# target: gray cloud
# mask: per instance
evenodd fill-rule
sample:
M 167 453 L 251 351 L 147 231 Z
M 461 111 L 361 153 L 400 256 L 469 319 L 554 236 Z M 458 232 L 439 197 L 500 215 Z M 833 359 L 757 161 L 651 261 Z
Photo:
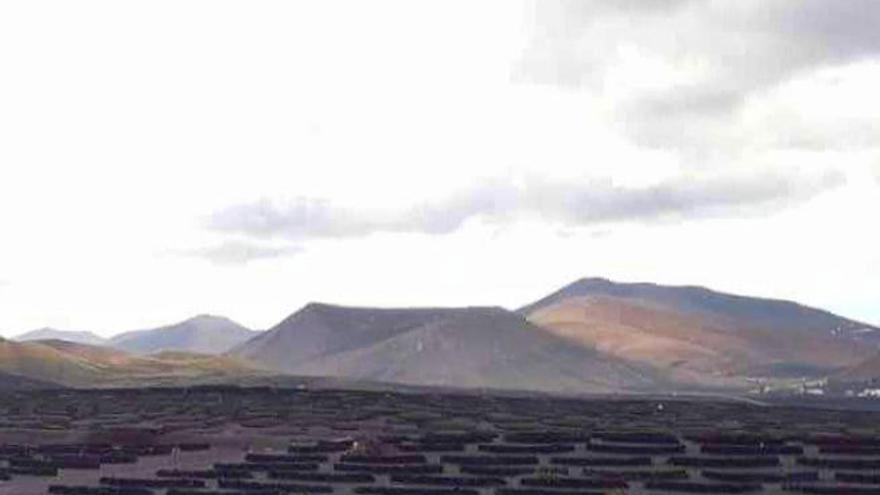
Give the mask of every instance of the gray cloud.
M 676 84 L 651 90 L 644 89 L 622 96 L 615 117 L 640 145 L 663 147 L 715 144 L 726 132 L 735 134 L 736 130 L 723 129 L 725 125 L 736 125 L 736 113 L 750 96 L 775 87 L 805 72 L 880 56 L 880 3 L 872 0 L 778 0 L 739 0 L 735 2 L 652 1 L 648 2 L 582 2 L 569 0 L 535 2 L 535 28 L 532 43 L 524 54 L 517 76 L 534 82 L 555 84 L 565 87 L 587 87 L 600 93 L 607 90 L 605 76 L 619 64 L 619 47 L 636 47 L 643 53 L 672 67 L 694 72 L 685 85 Z
M 255 260 L 276 258 L 294 255 L 301 252 L 302 248 L 298 246 L 284 246 L 280 247 L 263 245 L 239 241 L 227 241 L 213 246 L 183 251 L 179 254 L 206 259 L 213 263 L 222 265 L 245 264 Z
M 747 177 L 739 176 L 684 180 L 662 183 L 648 188 L 630 189 L 594 184 L 585 188 L 568 184 L 545 184 L 530 193 L 529 198 L 532 207 L 546 217 L 562 220 L 570 224 L 587 224 L 627 221 L 681 220 L 710 217 L 734 217 L 770 212 L 804 201 L 824 191 L 841 185 L 844 179 L 840 174 L 830 173 L 819 177 L 799 178 L 770 174 Z
M 617 187 L 609 181 L 595 181 L 584 183 L 530 181 L 521 186 L 499 182 L 459 193 L 440 201 L 419 205 L 396 212 L 377 214 L 336 207 L 324 201 L 301 198 L 285 204 L 262 200 L 217 211 L 208 220 L 208 227 L 216 231 L 262 238 L 282 237 L 299 240 L 314 238 L 353 238 L 378 233 L 448 234 L 457 230 L 468 220 L 478 218 L 503 225 L 523 216 L 535 216 L 567 226 L 580 226 L 619 222 L 681 221 L 695 218 L 737 216 L 771 212 L 805 201 L 822 192 L 840 185 L 844 179 L 840 174 L 829 173 L 821 176 L 801 177 L 773 174 L 703 178 L 699 179 L 684 178 L 644 188 Z
M 658 119 L 667 118 L 674 115 L 680 115 L 692 117 L 704 116 L 716 116 L 725 114 L 732 108 L 736 107 L 743 101 L 743 96 L 739 91 L 721 87 L 708 87 L 700 85 L 678 88 L 674 92 L 658 97 L 654 95 L 640 98 L 636 102 L 638 108 L 641 113 Z
M 581 8 L 591 12 L 602 11 L 607 11 L 631 13 L 635 12 L 653 14 L 665 13 L 667 14 L 699 0 L 618 0 L 614 1 L 602 0 L 588 0 L 579 2 L 568 2 L 571 4 L 579 3 Z
M 239 233 L 261 238 L 280 236 L 293 239 L 359 237 L 379 232 L 415 232 L 429 234 L 445 234 L 457 230 L 466 221 L 476 215 L 486 215 L 496 218 L 503 218 L 509 210 L 515 209 L 516 191 L 511 185 L 498 183 L 452 195 L 440 202 L 416 205 L 401 212 L 367 214 L 356 210 L 337 207 L 325 200 L 300 197 L 282 204 L 277 204 L 264 199 L 252 203 L 237 205 L 214 213 L 208 220 L 208 227 L 213 230 Z

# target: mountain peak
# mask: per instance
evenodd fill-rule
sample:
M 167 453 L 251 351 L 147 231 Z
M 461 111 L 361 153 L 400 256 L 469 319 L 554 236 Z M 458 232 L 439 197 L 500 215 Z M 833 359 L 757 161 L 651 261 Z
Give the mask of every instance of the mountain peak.
M 601 277 L 585 277 L 579 279 L 563 288 L 563 291 L 565 288 L 580 287 L 593 287 L 606 286 L 625 285 L 607 278 Z
M 703 373 L 765 373 L 773 375 L 793 370 L 817 376 L 829 369 L 862 360 L 867 350 L 880 344 L 880 333 L 861 331 L 869 326 L 820 310 L 788 301 L 724 293 L 700 286 L 676 286 L 651 283 L 620 283 L 596 277 L 580 279 L 519 310 L 529 320 L 563 337 L 577 339 L 592 347 L 615 350 L 619 357 L 672 370 Z M 727 363 L 718 357 L 733 356 Z
M 694 285 L 665 285 L 652 282 L 637 281 L 633 282 L 619 281 L 604 277 L 583 277 L 564 287 L 562 290 L 572 287 L 653 287 L 671 290 L 698 290 L 710 292 L 715 292 L 705 287 Z
M 253 336 L 254 332 L 231 320 L 222 316 L 208 314 L 201 314 L 175 324 L 158 328 L 123 333 L 114 337 L 111 342 L 114 347 L 134 353 L 145 354 L 169 350 L 194 352 L 208 354 L 220 354 L 245 341 Z
M 639 386 L 653 382 L 653 376 L 630 368 L 624 363 L 556 337 L 529 323 L 520 315 L 496 306 L 379 308 L 334 306 L 321 303 L 310 303 L 265 333 L 232 350 L 231 355 L 244 358 L 282 372 L 298 375 L 326 375 L 356 379 L 430 385 L 586 391 L 608 390 L 611 386 Z
M 542 299 L 519 309 L 519 313 L 528 314 L 539 308 L 567 298 L 576 297 L 599 296 L 606 296 L 639 299 L 665 299 L 686 300 L 693 304 L 697 301 L 701 303 L 707 300 L 714 300 L 720 304 L 736 300 L 762 300 L 758 298 L 750 298 L 717 292 L 704 287 L 689 285 L 684 286 L 668 285 L 663 285 L 647 282 L 620 282 L 602 277 L 585 277 L 577 280 L 565 286 Z
M 25 335 L 36 334 L 49 334 L 66 333 L 66 331 L 60 330 L 53 327 L 46 326 L 29 331 L 22 334 L 18 337 L 24 337 Z M 70 332 L 73 333 L 75 332 Z
M 340 305 L 317 301 L 310 301 L 302 307 L 300 311 L 320 311 L 338 309 L 345 309 L 348 307 Z
M 47 340 L 60 340 L 82 344 L 95 345 L 103 345 L 107 340 L 91 332 L 85 331 L 64 331 L 49 327 L 44 327 L 36 330 L 29 331 L 15 337 L 15 340 L 20 341 Z
M 410 312 L 414 313 L 421 312 L 455 312 L 478 311 L 508 311 L 500 306 L 472 306 L 450 307 L 410 307 L 406 308 L 390 307 L 379 307 L 351 306 L 322 302 L 313 301 L 305 304 L 297 313 L 315 311 L 352 311 L 375 312 Z
M 202 313 L 192 317 L 184 321 L 189 322 L 205 323 L 218 322 L 225 322 L 232 321 L 228 318 L 223 316 L 210 314 L 206 313 Z

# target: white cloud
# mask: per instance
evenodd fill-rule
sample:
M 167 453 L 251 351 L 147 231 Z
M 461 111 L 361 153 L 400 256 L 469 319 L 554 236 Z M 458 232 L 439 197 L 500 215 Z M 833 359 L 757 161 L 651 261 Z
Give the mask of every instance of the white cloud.
M 300 253 L 304 250 L 299 246 L 272 246 L 233 240 L 229 240 L 211 246 L 179 251 L 178 254 L 205 259 L 216 264 L 246 264 L 253 261 L 292 256 Z

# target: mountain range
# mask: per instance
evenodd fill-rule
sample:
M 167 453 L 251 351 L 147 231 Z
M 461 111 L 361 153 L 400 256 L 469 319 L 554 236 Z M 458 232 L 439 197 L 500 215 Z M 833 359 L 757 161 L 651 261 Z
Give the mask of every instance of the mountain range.
M 627 392 L 717 390 L 745 390 L 756 381 L 825 378 L 869 380 L 880 376 L 880 328 L 792 302 L 727 294 L 700 287 L 615 282 L 600 278 L 584 278 L 515 311 L 495 307 L 427 308 L 369 308 L 310 303 L 265 332 L 255 332 L 223 317 L 203 315 L 166 327 L 121 334 L 107 340 L 86 332 L 71 333 L 45 329 L 20 336 L 18 342 L 0 339 L 0 385 L 37 386 L 53 383 L 68 386 L 112 386 L 121 384 L 251 380 L 277 376 L 331 377 L 347 380 L 419 385 L 568 392 Z
M 336 376 L 357 379 L 410 384 L 489 388 L 603 392 L 626 389 L 649 389 L 657 385 L 649 371 L 597 351 L 559 338 L 530 323 L 519 314 L 497 307 L 402 309 L 355 308 L 320 304 L 309 304 L 270 330 L 233 349 L 232 355 L 278 370 L 298 375 Z
M 153 329 L 128 332 L 112 337 L 108 342 L 109 346 L 137 354 L 149 354 L 168 350 L 212 354 L 221 354 L 255 336 L 257 332 L 249 329 L 225 317 L 209 315 L 200 315 L 172 325 Z
M 241 362 L 230 356 L 213 356 L 180 352 L 164 352 L 148 356 L 139 356 L 105 346 L 95 346 L 60 340 L 49 340 L 22 342 L 0 339 L 0 384 L 5 383 L 12 377 L 23 377 L 45 386 L 51 385 L 77 387 L 158 385 L 224 381 L 263 375 L 266 373 L 256 369 L 248 363 Z
M 88 331 L 67 331 L 50 328 L 43 328 L 36 330 L 30 331 L 15 337 L 15 340 L 22 342 L 45 340 L 61 340 L 90 345 L 106 345 L 107 339 Z
M 174 324 L 152 329 L 125 332 L 109 338 L 104 338 L 88 331 L 67 331 L 45 328 L 24 333 L 14 339 L 19 342 L 29 342 L 49 340 L 58 340 L 94 346 L 104 346 L 143 355 L 166 351 L 176 351 L 215 355 L 221 354 L 253 337 L 257 332 L 249 329 L 225 317 L 202 314 Z

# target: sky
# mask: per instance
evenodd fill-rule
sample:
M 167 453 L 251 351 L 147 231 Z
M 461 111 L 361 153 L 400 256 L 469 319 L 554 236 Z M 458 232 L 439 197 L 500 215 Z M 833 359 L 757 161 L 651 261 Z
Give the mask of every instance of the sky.
M 309 301 L 369 306 L 523 305 L 583 276 L 695 286 L 796 301 L 880 325 L 880 3 L 873 0 L 651 0 L 235 1 L 8 1 L 0 3 L 0 335 L 11 336 L 42 326 L 107 334 L 168 324 L 200 313 L 223 314 L 255 329 L 269 328 Z

